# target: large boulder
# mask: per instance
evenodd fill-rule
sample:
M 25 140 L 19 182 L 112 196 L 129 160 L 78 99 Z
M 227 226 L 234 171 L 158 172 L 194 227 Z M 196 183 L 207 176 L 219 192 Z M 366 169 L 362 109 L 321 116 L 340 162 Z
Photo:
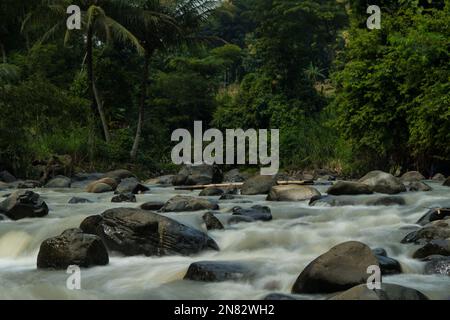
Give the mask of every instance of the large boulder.
M 5 170 L 0 172 L 0 181 L 2 182 L 9 183 L 17 181 L 16 176 L 15 178 L 12 174 Z
M 381 286 L 381 289 L 369 289 L 366 284 L 362 284 L 354 287 L 331 298 L 331 300 L 429 300 L 428 297 L 419 291 L 411 288 L 400 286 L 401 285 L 383 283 Z
M 81 173 L 77 173 L 71 177 L 71 182 L 72 180 L 71 187 L 74 188 L 79 188 L 84 189 L 88 186 L 87 185 L 97 180 L 104 178 L 104 174 L 102 173 L 91 173 L 79 172 Z
M 234 216 L 242 216 L 250 218 L 254 221 L 268 221 L 272 220 L 272 217 L 270 208 L 266 206 L 255 205 L 250 208 L 245 209 L 240 207 L 234 207 L 232 210 Z
M 266 199 L 268 201 L 302 201 L 309 200 L 313 197 L 321 195 L 319 191 L 314 188 L 309 186 L 295 185 L 278 185 L 272 187 Z
M 100 265 L 107 265 L 109 262 L 109 258 L 107 250 L 100 237 L 90 234 L 85 234 L 81 229 L 70 229 L 65 231 L 59 236 L 45 240 L 41 245 L 37 259 L 37 267 L 40 268 L 65 269 L 71 265 L 76 265 L 80 267 L 88 267 Z
M 220 183 L 223 178 L 222 172 L 215 166 L 203 164 L 201 165 L 188 165 L 183 167 L 180 171 L 173 179 L 173 185 L 203 185 L 215 183 Z
M 276 185 L 276 177 L 272 176 L 259 175 L 250 178 L 244 182 L 241 188 L 241 195 L 249 195 L 268 194 L 272 187 Z
M 179 195 L 170 199 L 166 203 L 161 209 L 162 212 L 175 212 L 188 211 L 209 210 L 218 210 L 219 208 L 217 204 L 207 199 L 188 196 L 183 196 Z
M 67 177 L 60 175 L 57 176 L 53 178 L 49 181 L 47 183 L 45 186 L 45 188 L 70 188 L 71 186 L 71 179 Z
M 79 197 L 73 197 L 67 202 L 70 204 L 88 203 L 92 203 L 92 201 L 88 199 Z
M 450 187 L 450 177 L 449 177 L 443 182 L 443 186 L 445 186 Z
M 224 229 L 224 227 L 218 218 L 216 218 L 214 214 L 211 212 L 206 212 L 202 217 L 202 218 L 205 223 L 207 230 L 220 230 Z
M 129 170 L 123 169 L 117 169 L 119 170 L 110 171 L 106 173 L 105 173 L 104 177 L 107 178 L 111 178 L 115 180 L 117 184 L 124 179 L 129 178 L 135 177 Z
M 108 210 L 99 215 L 91 216 L 87 218 L 81 223 L 80 228 L 86 233 L 98 235 L 110 250 L 117 251 L 127 256 L 142 255 L 150 256 L 179 255 L 189 255 L 198 253 L 204 250 L 219 250 L 218 246 L 214 240 L 204 233 L 198 230 L 180 223 L 174 220 L 156 213 L 139 209 L 127 208 L 117 208 Z
M 412 181 L 407 185 L 407 189 L 410 191 L 419 191 L 426 192 L 434 190 L 429 186 L 429 185 L 424 182 L 420 181 Z
M 132 177 L 130 178 L 125 178 L 121 180 L 115 191 L 116 194 L 121 194 L 130 193 L 137 194 L 145 192 L 150 190 L 149 188 L 141 184 L 137 179 L 137 178 Z
M 431 222 L 439 220 L 443 220 L 449 218 L 450 218 L 450 208 L 431 208 L 415 223 L 423 226 Z
M 432 178 L 432 180 L 437 182 L 444 181 L 446 179 L 444 175 L 440 173 L 436 173 Z
M 381 171 L 371 171 L 359 180 L 359 182 L 368 185 L 372 191 L 379 193 L 392 194 L 397 194 L 406 191 L 406 187 L 399 179 L 388 173 Z
M 332 195 L 351 195 L 368 194 L 372 194 L 373 192 L 369 186 L 368 185 L 357 182 L 347 181 L 338 181 L 337 183 L 333 185 L 327 190 L 327 194 Z
M 101 193 L 114 191 L 117 187 L 117 183 L 115 179 L 111 178 L 103 178 L 92 182 L 87 186 L 86 191 L 90 193 Z
M 144 210 L 155 211 L 157 211 L 161 209 L 164 205 L 164 203 L 163 202 L 155 201 L 150 201 L 141 205 L 140 208 Z
M 416 171 L 411 171 L 404 173 L 400 178 L 402 182 L 411 182 L 424 180 L 426 179 L 420 172 Z
M 445 239 L 450 238 L 450 218 L 445 220 L 440 220 L 434 221 L 428 224 L 423 227 L 408 234 L 401 240 L 401 243 L 410 243 L 423 244 L 430 241 L 434 240 Z
M 171 185 L 173 184 L 173 180 L 175 176 L 176 175 L 165 175 L 159 177 L 148 179 L 149 180 L 145 181 L 145 184 L 152 185 Z
M 418 259 L 423 259 L 433 255 L 450 256 L 450 239 L 435 239 L 437 240 L 432 240 L 427 243 L 422 247 L 415 251 L 413 255 L 413 258 Z
M 250 267 L 244 264 L 239 262 L 229 261 L 202 261 L 193 263 L 189 267 L 184 279 L 189 280 L 209 282 L 232 281 L 241 281 L 251 279 L 254 275 L 254 273 Z
M 369 266 L 379 266 L 378 260 L 368 246 L 360 242 L 353 241 L 349 241 L 336 246 L 314 260 L 301 272 L 294 285 L 292 291 L 294 293 L 306 293 L 310 294 L 321 293 L 331 293 L 346 290 L 360 284 L 366 283 L 370 275 L 367 271 Z
M 13 220 L 17 220 L 25 218 L 31 218 L 42 217 L 47 215 L 49 210 L 47 205 L 37 193 L 30 191 L 19 190 L 10 195 L 7 199 L 0 203 L 0 212 L 8 217 Z

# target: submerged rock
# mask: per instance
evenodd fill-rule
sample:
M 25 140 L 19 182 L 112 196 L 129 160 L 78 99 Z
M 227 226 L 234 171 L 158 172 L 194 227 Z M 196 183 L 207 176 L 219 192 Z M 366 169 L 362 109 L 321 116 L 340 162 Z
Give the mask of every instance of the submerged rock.
M 252 177 L 245 181 L 241 189 L 241 194 L 244 195 L 249 195 L 268 194 L 273 186 L 276 185 L 276 177 L 272 176 L 269 176 L 260 175 Z
M 92 203 L 92 201 L 84 198 L 76 197 L 72 197 L 69 201 L 68 203 L 70 204 L 87 203 Z
M 394 284 L 388 284 L 384 283 L 381 285 L 381 289 L 369 289 L 366 284 L 362 284 L 354 287 L 331 298 L 331 300 L 428 300 L 428 297 L 419 291 L 414 289 Z
M 371 199 L 365 202 L 366 205 L 371 206 L 384 206 L 401 205 L 405 205 L 406 203 L 404 199 L 404 198 L 397 196 L 386 196 L 378 198 L 374 199 Z
M 117 195 L 112 198 L 111 202 L 115 203 L 128 202 L 136 202 L 136 196 L 132 193 L 122 193 L 118 195 Z
M 405 200 L 401 197 L 397 196 L 377 196 L 368 198 L 364 197 L 354 197 L 343 195 L 339 196 L 324 196 L 314 197 L 310 199 L 309 205 L 314 206 L 325 205 L 334 207 L 335 206 L 352 206 L 356 205 L 375 206 L 383 206 L 402 205 L 406 204 Z
M 91 216 L 87 218 L 81 223 L 80 228 L 86 233 L 98 235 L 110 250 L 118 251 L 127 256 L 142 255 L 150 256 L 179 255 L 189 255 L 198 253 L 204 250 L 219 250 L 218 246 L 214 240 L 204 233 L 191 227 L 182 224 L 174 220 L 156 213 L 139 209 L 125 208 L 117 208 L 108 210 L 99 215 Z
M 215 203 L 214 203 L 209 200 L 201 198 L 197 198 L 188 196 L 183 196 L 179 195 L 172 198 L 168 201 L 165 204 L 161 209 L 161 211 L 166 212 L 194 211 L 203 210 L 218 210 L 219 206 Z
M 10 195 L 10 196 L 0 203 L 0 213 L 4 214 L 9 218 L 13 220 L 17 220 L 25 218 L 33 218 L 42 217 L 47 215 L 49 210 L 47 205 L 38 194 L 31 191 L 27 191 L 19 190 Z
M 207 230 L 220 230 L 224 229 L 224 227 L 220 221 L 220 220 L 216 218 L 214 214 L 211 212 L 206 212 L 202 217 L 202 218 L 205 223 Z
M 59 236 L 45 240 L 41 245 L 37 259 L 37 267 L 40 268 L 66 269 L 69 265 L 76 265 L 80 267 L 89 267 L 99 265 L 107 265 L 109 262 L 109 258 L 107 250 L 102 241 L 98 236 L 90 234 L 85 234 L 81 229 L 70 229 L 65 231 Z
M 381 171 L 371 171 L 359 180 L 359 182 L 368 185 L 373 191 L 379 193 L 392 194 L 396 194 L 407 191 L 404 185 L 399 179 L 388 173 Z
M 309 200 L 313 197 L 320 196 L 320 192 L 316 189 L 312 187 L 308 186 L 296 185 L 278 185 L 272 187 L 266 199 L 268 201 L 302 201 Z
M 337 245 L 311 262 L 301 273 L 295 282 L 292 291 L 294 293 L 307 293 L 311 294 L 320 293 L 331 293 L 349 289 L 357 285 L 366 283 L 369 276 L 366 269 L 370 266 L 379 266 L 378 260 L 368 246 L 360 242 L 350 241 Z
M 240 207 L 235 207 L 232 209 L 233 215 L 245 216 L 246 217 L 250 218 L 255 221 L 259 220 L 262 221 L 268 221 L 272 220 L 272 217 L 270 208 L 266 206 L 255 205 L 250 208 L 246 209 L 244 209 Z
M 330 187 L 327 191 L 327 194 L 332 195 L 351 195 L 368 194 L 372 194 L 373 192 L 369 186 L 365 184 L 357 182 L 345 181 L 340 181 Z
M 187 280 L 202 281 L 209 282 L 232 281 L 239 281 L 251 279 L 254 275 L 254 273 L 250 267 L 244 264 L 239 262 L 229 261 L 202 261 L 193 263 L 189 267 L 184 279 Z

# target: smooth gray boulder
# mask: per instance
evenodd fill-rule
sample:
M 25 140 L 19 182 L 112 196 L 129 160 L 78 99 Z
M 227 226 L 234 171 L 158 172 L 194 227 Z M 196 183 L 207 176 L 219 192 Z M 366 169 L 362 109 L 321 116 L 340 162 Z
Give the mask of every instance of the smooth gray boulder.
M 45 188 L 70 188 L 71 186 L 71 179 L 67 177 L 60 175 L 58 175 L 50 180 L 45 184 Z
M 372 194 L 373 192 L 369 186 L 365 184 L 357 182 L 347 181 L 338 181 L 337 183 L 333 185 L 327 190 L 327 194 L 332 195 L 351 195 L 368 194 Z
M 276 185 L 276 177 L 272 176 L 257 175 L 246 180 L 241 188 L 241 194 L 244 195 L 251 195 L 268 194 L 273 186 Z
M 414 182 L 421 181 L 426 179 L 420 172 L 416 171 L 411 171 L 404 173 L 400 178 L 402 182 Z
M 397 194 L 406 191 L 406 187 L 399 179 L 388 173 L 381 171 L 371 171 L 359 180 L 359 182 L 368 185 L 372 191 L 379 193 L 390 194 Z
M 278 185 L 272 187 L 266 199 L 268 201 L 302 201 L 309 200 L 314 197 L 321 195 L 319 191 L 313 187 L 309 186 L 295 185 Z

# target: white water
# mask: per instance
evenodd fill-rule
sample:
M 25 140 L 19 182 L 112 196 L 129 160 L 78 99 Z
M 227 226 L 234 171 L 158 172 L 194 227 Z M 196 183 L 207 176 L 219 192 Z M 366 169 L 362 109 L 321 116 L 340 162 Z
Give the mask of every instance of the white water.
M 186 257 L 175 256 L 165 257 L 124 257 L 110 253 L 110 265 L 82 270 L 81 290 L 68 290 L 65 283 L 69 275 L 62 271 L 45 271 L 36 269 L 36 260 L 40 244 L 45 239 L 58 235 L 66 229 L 76 227 L 89 215 L 98 214 L 109 208 L 128 206 L 137 207 L 146 201 L 164 201 L 176 194 L 184 193 L 196 196 L 198 192 L 179 192 L 169 188 L 159 188 L 153 185 L 149 194 L 137 196 L 138 203 L 111 204 L 112 193 L 98 195 L 85 193 L 81 189 L 53 190 L 40 189 L 36 191 L 44 198 L 50 209 L 48 217 L 15 221 L 0 221 L 0 299 L 260 299 L 272 292 L 289 293 L 296 278 L 307 264 L 336 244 L 350 240 L 362 241 L 372 248 L 381 247 L 386 249 L 389 255 L 401 263 L 404 274 L 384 277 L 383 281 L 417 289 L 433 299 L 450 299 L 450 276 L 422 275 L 424 263 L 410 258 L 417 246 L 400 244 L 400 240 L 411 230 L 404 227 L 411 227 L 430 207 L 439 206 L 450 207 L 450 189 L 431 182 L 434 192 L 403 193 L 407 206 L 376 207 L 360 206 L 328 207 L 309 207 L 307 202 L 266 202 L 263 195 L 243 197 L 253 203 L 237 203 L 233 200 L 221 201 L 219 219 L 226 221 L 229 209 L 236 205 L 247 207 L 257 204 L 267 205 L 271 208 L 274 219 L 270 222 L 242 223 L 224 231 L 214 231 L 208 233 L 219 245 L 221 252 L 205 252 L 196 256 Z M 250 262 L 258 275 L 253 280 L 242 282 L 205 283 L 182 280 L 190 263 L 202 260 L 229 260 Z M 170 217 L 206 232 L 201 217 L 204 211 L 191 213 L 166 213 Z M 73 195 L 90 199 L 95 203 L 81 204 L 66 204 Z M 309 299 L 326 298 L 321 296 L 299 296 L 299 298 Z M 320 192 L 325 192 L 326 187 L 319 187 Z M 8 192 L 0 192 L 0 197 Z M 365 198 L 372 196 L 354 196 Z

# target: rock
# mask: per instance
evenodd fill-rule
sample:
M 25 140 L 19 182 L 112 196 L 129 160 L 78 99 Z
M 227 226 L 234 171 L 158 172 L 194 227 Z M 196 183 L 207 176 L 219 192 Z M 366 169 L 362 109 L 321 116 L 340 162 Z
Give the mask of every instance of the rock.
M 311 198 L 309 202 L 309 206 L 316 206 L 325 205 L 334 207 L 335 206 L 350 206 L 355 205 L 355 201 L 352 199 L 348 199 L 342 198 L 342 196 L 315 196 Z
M 2 182 L 9 183 L 17 181 L 16 177 L 15 177 L 10 173 L 7 171 L 5 170 L 0 172 L 0 181 Z
M 324 175 L 322 175 L 318 176 L 316 180 L 319 182 L 324 182 L 335 181 L 336 179 L 336 177 L 332 175 L 326 174 Z
M 132 177 L 133 178 L 126 178 L 122 179 L 120 183 L 117 187 L 115 191 L 116 194 L 121 194 L 130 193 L 137 194 L 145 192 L 150 190 L 149 188 L 139 183 L 139 182 L 136 178 Z
M 286 300 L 298 300 L 294 297 L 289 295 L 277 293 L 271 293 L 264 297 L 263 300 L 271 301 Z
M 135 177 L 130 171 L 123 169 L 118 169 L 120 170 L 116 170 L 105 173 L 104 177 L 106 178 L 110 178 L 115 180 L 117 184 L 121 182 L 123 179 L 130 178 L 135 178 Z
M 68 176 L 72 176 L 73 166 L 73 158 L 69 155 L 51 155 L 49 159 L 43 160 L 37 160 L 33 161 L 33 166 L 35 167 L 35 171 L 38 171 L 39 178 L 41 182 L 47 181 L 59 175 Z
M 192 263 L 189 267 L 184 279 L 189 280 L 209 282 L 232 281 L 239 281 L 251 279 L 254 275 L 250 267 L 238 262 L 228 261 L 203 261 Z
M 218 199 L 221 200 L 232 200 L 236 198 L 235 195 L 229 194 L 224 194 Z
M 77 188 L 84 189 L 91 183 L 97 180 L 104 178 L 104 174 L 102 173 L 77 173 L 71 177 L 71 182 L 72 180 L 71 187 L 73 188 Z
M 379 266 L 377 259 L 368 246 L 360 242 L 350 241 L 337 245 L 324 254 L 320 256 L 310 263 L 302 272 L 297 279 L 292 289 L 292 293 L 307 293 L 311 294 L 318 293 L 330 293 L 349 289 L 359 284 L 365 284 L 370 275 L 367 271 L 368 266 Z
M 175 175 L 165 175 L 159 177 L 150 179 L 145 182 L 145 184 L 154 185 L 172 185 Z
M 92 203 L 92 201 L 84 198 L 76 197 L 72 197 L 69 201 L 68 203 L 70 204 L 87 203 Z
M 371 171 L 359 180 L 359 182 L 367 185 L 371 187 L 372 191 L 379 193 L 392 194 L 397 194 L 406 191 L 406 188 L 401 181 L 397 178 L 388 173 L 381 171 Z
M 445 275 L 450 276 L 450 257 L 444 257 L 440 256 L 442 257 L 437 257 L 430 260 L 432 261 L 427 262 L 424 269 L 424 273 L 429 275 L 434 274 Z
M 187 211 L 210 210 L 217 210 L 220 208 L 217 204 L 210 201 L 206 199 L 179 195 L 172 198 L 168 201 L 165 204 L 161 209 L 162 212 L 174 212 Z
M 410 171 L 405 173 L 401 176 L 400 180 L 405 183 L 406 182 L 416 182 L 427 179 L 419 172 L 417 171 Z
M 440 173 L 438 173 L 436 174 L 432 177 L 433 182 L 434 181 L 444 181 L 446 179 L 444 175 Z
M 396 260 L 392 258 L 388 257 L 386 250 L 382 248 L 376 248 L 372 250 L 378 261 L 383 276 L 384 275 L 390 275 L 402 273 L 402 269 L 400 263 Z
M 114 191 L 117 187 L 117 182 L 112 178 L 102 178 L 102 179 L 94 181 L 87 186 L 86 191 L 90 193 L 101 193 Z
M 446 186 L 450 187 L 450 177 L 449 177 L 443 182 L 443 186 Z
M 21 181 L 17 184 L 17 188 L 20 189 L 32 189 L 37 188 L 42 186 L 42 185 L 39 181 L 33 180 L 24 180 L 26 181 Z
M 224 194 L 224 190 L 223 190 L 219 188 L 213 187 L 209 187 L 204 189 L 200 192 L 199 196 L 220 196 Z
M 7 199 L 0 203 L 0 213 L 4 214 L 8 217 L 13 220 L 17 220 L 25 218 L 31 218 L 42 217 L 48 214 L 48 206 L 41 198 L 38 194 L 31 191 L 27 191 L 19 190 L 10 195 Z
M 184 166 L 176 176 L 174 177 L 173 182 L 174 185 L 202 185 L 216 183 L 220 183 L 223 177 L 221 171 L 215 166 L 203 164 L 204 165 L 194 165 Z
M 332 195 L 351 195 L 368 194 L 372 194 L 373 192 L 368 185 L 357 182 L 345 181 L 338 181 L 337 183 L 333 185 L 327 190 L 327 194 Z
M 420 191 L 425 192 L 434 190 L 429 186 L 429 185 L 423 182 L 419 181 L 413 181 L 408 184 L 407 189 L 410 191 Z
M 406 204 L 405 199 L 399 196 L 384 196 L 376 199 L 371 199 L 367 201 L 366 202 L 365 204 L 369 206 L 385 206 L 400 205 L 404 205 Z
M 109 263 L 109 257 L 105 246 L 102 241 L 98 236 L 84 233 L 79 229 L 70 229 L 65 231 L 59 236 L 45 240 L 41 245 L 37 259 L 37 268 L 67 269 L 71 265 L 75 265 L 86 268 L 91 266 L 106 265 Z
M 136 202 L 136 196 L 132 193 L 122 193 L 118 195 L 117 195 L 112 198 L 111 202 L 115 203 L 128 202 Z
M 273 186 L 276 185 L 276 177 L 272 176 L 267 176 L 260 175 L 252 177 L 245 181 L 241 189 L 241 194 L 244 195 L 249 195 L 268 194 Z
M 268 201 L 302 201 L 309 200 L 315 196 L 320 196 L 320 192 L 314 188 L 309 186 L 293 185 L 278 185 L 272 187 L 266 199 Z
M 423 259 L 430 256 L 435 255 L 450 256 L 450 240 L 436 239 L 438 240 L 432 240 L 419 249 L 413 254 L 413 258 L 418 259 Z
M 242 173 L 238 170 L 240 169 L 232 169 L 224 174 L 224 178 L 223 181 L 226 182 L 232 183 L 243 182 L 250 177 L 248 176 L 250 175 L 243 173 Z
M 244 209 L 240 207 L 235 207 L 232 209 L 233 215 L 236 215 L 248 217 L 254 220 L 264 221 L 268 221 L 272 220 L 272 217 L 270 208 L 266 206 L 255 205 L 250 208 L 246 209 Z
M 189 255 L 198 253 L 204 250 L 219 250 L 218 246 L 214 240 L 204 233 L 193 228 L 182 224 L 174 220 L 156 213 L 139 209 L 127 208 L 117 208 L 105 211 L 101 215 L 91 216 L 85 219 L 81 224 L 80 228 L 86 233 L 98 235 L 110 250 L 118 251 L 127 256 L 141 255 L 152 256 L 159 256 L 179 254 L 180 255 Z
M 425 213 L 425 215 L 420 218 L 420 219 L 415 223 L 423 226 L 433 221 L 442 220 L 447 218 L 450 217 L 450 208 L 432 208 Z
M 411 243 L 422 244 L 428 242 L 432 240 L 445 239 L 450 238 L 450 220 L 438 220 L 430 223 L 421 228 L 410 233 L 404 237 L 401 241 L 401 243 Z
M 428 300 L 428 297 L 419 291 L 411 288 L 400 286 L 401 285 L 383 283 L 381 286 L 381 289 L 369 289 L 366 284 L 362 284 L 354 287 L 331 298 L 331 300 Z
M 155 211 L 157 211 L 161 209 L 164 205 L 164 203 L 163 202 L 153 201 L 149 201 L 151 202 L 147 202 L 141 205 L 140 208 L 144 210 Z
M 249 223 L 254 222 L 256 221 L 252 218 L 248 216 L 234 215 L 230 217 L 227 222 L 229 224 L 227 225 L 232 225 L 242 223 Z
M 205 223 L 207 230 L 220 230 L 224 229 L 224 227 L 220 221 L 220 220 L 215 217 L 213 213 L 209 212 L 206 212 L 202 217 L 202 218 Z
M 0 190 L 4 190 L 13 188 L 13 186 L 7 183 L 0 181 Z
M 59 175 L 49 181 L 45 186 L 45 188 L 70 188 L 71 186 L 71 179 L 67 177 Z

